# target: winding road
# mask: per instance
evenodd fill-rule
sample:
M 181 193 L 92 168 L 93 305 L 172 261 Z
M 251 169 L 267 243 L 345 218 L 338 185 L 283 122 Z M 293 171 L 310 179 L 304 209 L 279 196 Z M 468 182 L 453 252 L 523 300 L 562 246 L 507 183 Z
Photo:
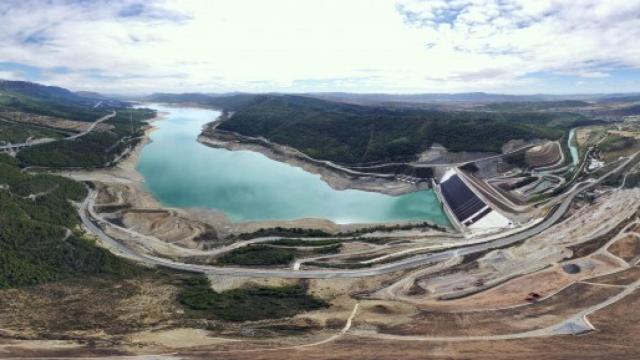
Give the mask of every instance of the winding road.
M 85 130 L 79 133 L 66 137 L 61 140 L 49 139 L 40 139 L 40 141 L 36 140 L 31 142 L 12 144 L 0 146 L 0 151 L 6 150 L 10 150 L 19 149 L 32 146 L 49 143 L 57 141 L 63 141 L 74 140 L 86 135 L 95 129 L 97 125 L 112 118 L 116 116 L 116 110 L 111 113 L 100 118 L 95 121 Z
M 373 276 L 405 270 L 448 260 L 454 257 L 463 256 L 509 246 L 538 234 L 556 223 L 566 212 L 576 195 L 595 186 L 610 175 L 619 171 L 638 156 L 640 152 L 637 152 L 617 167 L 596 180 L 576 184 L 564 197 L 558 206 L 542 221 L 520 232 L 503 237 L 462 247 L 429 254 L 423 254 L 368 268 L 354 269 L 322 269 L 304 270 L 282 269 L 267 269 L 224 267 L 184 263 L 145 254 L 138 254 L 122 243 L 108 235 L 92 221 L 107 223 L 96 215 L 93 208 L 97 194 L 94 190 L 90 190 L 89 194 L 81 205 L 79 213 L 83 223 L 88 230 L 97 236 L 115 252 L 123 256 L 143 263 L 150 266 L 161 266 L 177 270 L 212 275 L 231 275 L 245 277 L 314 278 L 352 278 Z

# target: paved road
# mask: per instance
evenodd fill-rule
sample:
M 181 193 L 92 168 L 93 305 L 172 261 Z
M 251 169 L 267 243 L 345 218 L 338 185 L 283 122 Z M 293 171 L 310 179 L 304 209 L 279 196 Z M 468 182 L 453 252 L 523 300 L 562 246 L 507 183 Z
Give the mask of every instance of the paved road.
M 97 125 L 112 118 L 116 116 L 116 110 L 111 113 L 100 118 L 95 121 L 84 131 L 80 133 L 67 137 L 61 140 L 74 140 L 78 138 L 86 135 L 95 129 Z M 36 140 L 32 142 L 12 144 L 8 145 L 0 146 L 0 150 L 16 149 L 21 148 L 58 141 L 54 139 L 40 139 L 40 141 Z
M 624 290 L 599 303 L 586 308 L 571 316 L 552 325 L 545 327 L 533 330 L 495 335 L 463 336 L 430 336 L 408 335 L 381 334 L 376 332 L 364 330 L 358 330 L 350 334 L 352 335 L 389 340 L 412 341 L 439 342 L 491 341 L 555 336 L 556 335 L 575 335 L 595 330 L 594 326 L 588 321 L 587 317 L 598 311 L 616 303 L 633 293 L 640 288 L 640 279 L 626 286 L 621 286 Z M 602 284 L 597 284 L 600 286 L 607 286 Z
M 307 270 L 279 269 L 264 269 L 221 267 L 183 263 L 144 254 L 138 254 L 106 234 L 89 219 L 94 218 L 93 205 L 97 193 L 92 189 L 82 204 L 80 210 L 80 216 L 87 229 L 98 236 L 117 253 L 128 258 L 136 260 L 148 265 L 165 267 L 183 271 L 213 275 L 228 275 L 248 277 L 310 278 L 353 278 L 373 276 L 414 268 L 425 265 L 448 260 L 454 257 L 467 255 L 508 246 L 524 240 L 538 234 L 556 223 L 566 212 L 575 196 L 581 192 L 594 187 L 611 174 L 619 171 L 640 154 L 638 151 L 617 167 L 598 179 L 590 182 L 583 182 L 575 185 L 565 196 L 561 203 L 542 221 L 535 225 L 520 232 L 489 241 L 435 253 L 423 254 L 368 268 L 360 269 L 329 269 Z
M 65 140 L 74 140 L 78 138 L 86 135 L 95 129 L 95 127 L 99 124 L 112 118 L 116 116 L 116 111 L 114 111 L 110 114 L 106 115 L 95 121 L 84 131 L 80 133 L 70 136 L 64 139 Z
M 532 147 L 537 146 L 535 145 L 529 144 L 504 153 L 497 154 L 479 158 L 471 160 L 455 162 L 451 163 L 437 163 L 421 164 L 417 164 L 411 161 L 407 162 L 389 162 L 375 165 L 361 166 L 353 166 L 349 169 L 357 170 L 361 170 L 374 168 L 386 166 L 403 165 L 412 165 L 416 167 L 459 167 L 471 163 L 476 162 L 480 162 L 493 159 L 499 158 L 513 154 Z M 335 166 L 339 166 L 339 165 L 329 162 Z
M 489 156 L 473 160 L 450 163 L 430 164 L 420 165 L 409 162 L 390 162 L 381 164 L 366 166 L 344 166 L 328 160 L 317 159 L 295 150 L 296 156 L 300 157 L 312 163 L 343 171 L 353 175 L 368 176 L 373 176 L 387 178 L 395 178 L 396 174 L 370 172 L 365 170 L 386 166 L 395 165 L 411 165 L 417 167 L 458 167 L 473 162 L 478 162 L 506 156 L 536 146 L 530 144 L 518 148 L 508 152 Z M 236 136 L 241 137 L 249 138 L 263 142 L 265 146 L 274 148 L 283 147 L 283 145 L 275 143 L 263 137 L 249 137 L 233 132 L 222 130 L 215 130 L 220 123 L 216 120 L 214 124 L 210 127 L 210 131 L 214 130 L 223 133 L 230 133 Z M 285 148 L 289 149 L 286 145 Z
M 28 143 L 21 143 L 6 145 L 0 146 L 0 151 L 5 150 L 19 149 L 22 148 L 52 142 L 57 140 L 51 139 L 38 139 Z

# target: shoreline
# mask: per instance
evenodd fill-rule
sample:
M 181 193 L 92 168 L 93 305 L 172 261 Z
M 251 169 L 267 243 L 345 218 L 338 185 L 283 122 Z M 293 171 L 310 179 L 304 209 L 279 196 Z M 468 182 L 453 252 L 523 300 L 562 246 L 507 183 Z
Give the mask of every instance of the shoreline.
M 416 184 L 412 184 L 397 180 L 394 174 L 365 173 L 336 165 L 326 161 L 313 159 L 295 149 L 283 145 L 271 143 L 267 145 L 263 139 L 247 137 L 234 133 L 216 130 L 214 126 L 206 129 L 198 136 L 197 141 L 206 146 L 234 151 L 244 150 L 257 152 L 272 160 L 298 167 L 311 174 L 320 175 L 321 179 L 335 190 L 344 190 L 349 189 L 379 193 L 392 196 L 396 196 L 431 189 L 431 181 L 421 181 Z
M 186 220 L 211 226 L 215 231 L 223 237 L 245 233 L 250 233 L 260 229 L 277 227 L 292 228 L 317 229 L 333 234 L 342 232 L 375 227 L 414 224 L 421 224 L 426 221 L 401 221 L 339 224 L 327 219 L 317 218 L 304 218 L 284 220 L 232 221 L 223 211 L 207 208 L 177 208 L 164 205 L 151 194 L 145 187 L 144 178 L 136 168 L 140 156 L 145 145 L 152 141 L 150 134 L 157 129 L 153 124 L 157 121 L 161 121 L 168 115 L 159 112 L 155 118 L 148 120 L 148 125 L 140 142 L 130 151 L 128 155 L 109 168 L 90 170 L 69 170 L 55 171 L 56 174 L 72 178 L 79 181 L 89 181 L 102 183 L 108 188 L 125 188 L 128 193 L 119 196 L 131 205 L 133 209 L 148 210 L 164 210 Z M 449 228 L 451 225 L 434 223 L 429 221 L 429 223 Z M 334 185 L 340 183 L 334 180 Z M 421 190 L 429 189 L 429 186 Z M 410 185 L 399 182 L 403 185 Z

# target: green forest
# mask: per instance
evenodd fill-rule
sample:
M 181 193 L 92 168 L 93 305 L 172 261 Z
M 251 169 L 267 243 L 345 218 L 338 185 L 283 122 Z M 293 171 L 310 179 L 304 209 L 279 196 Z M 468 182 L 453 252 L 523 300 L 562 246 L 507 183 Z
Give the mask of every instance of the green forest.
M 41 115 L 63 118 L 73 120 L 90 122 L 109 114 L 109 110 L 102 108 L 95 109 L 84 105 L 67 102 L 62 102 L 52 99 L 42 99 L 15 93 L 4 92 L 0 88 L 0 106 L 15 111 L 19 111 Z
M 64 136 L 64 132 L 35 126 L 29 126 L 25 124 L 19 124 L 3 119 L 0 115 L 0 144 L 5 143 L 21 143 L 25 142 L 30 138 L 46 138 L 59 139 Z
M 216 263 L 222 265 L 262 266 L 286 265 L 292 262 L 295 258 L 326 254 L 334 254 L 340 251 L 342 244 L 336 242 L 322 246 L 312 246 L 307 248 L 285 247 L 278 247 L 260 244 L 254 244 L 232 250 L 216 259 Z M 290 245 L 279 243 L 272 245 L 285 246 L 303 246 L 307 244 L 297 245 Z M 286 241 L 290 239 L 282 239 Z
M 131 265 L 117 258 L 105 250 L 96 246 L 78 230 L 79 220 L 76 209 L 70 202 L 81 202 L 86 195 L 86 188 L 80 183 L 62 177 L 44 174 L 29 175 L 21 172 L 14 158 L 0 153 L 0 289 L 5 288 L 38 284 L 74 276 L 97 274 L 124 274 L 134 269 Z
M 24 166 L 63 167 L 82 167 L 91 168 L 105 166 L 128 147 L 133 147 L 143 134 L 144 121 L 154 117 L 155 111 L 147 109 L 119 109 L 115 117 L 104 123 L 113 126 L 109 131 L 94 131 L 73 141 L 59 141 L 26 148 L 18 153 L 18 158 Z
M 220 319 L 230 321 L 254 321 L 266 319 L 289 317 L 301 312 L 314 310 L 329 307 L 328 303 L 307 294 L 307 289 L 301 285 L 295 285 L 280 287 L 256 287 L 240 288 L 219 292 L 212 290 L 208 279 L 204 277 L 195 277 L 185 281 L 184 289 L 179 297 L 181 303 L 189 309 L 192 317 L 203 318 Z
M 282 95 L 262 95 L 254 98 L 217 128 L 221 130 L 232 131 L 246 136 L 263 137 L 273 142 L 293 147 L 312 157 L 350 165 L 377 163 L 387 161 L 412 159 L 419 153 L 435 143 L 441 144 L 451 151 L 500 152 L 503 145 L 510 140 L 539 138 L 558 139 L 573 125 L 584 120 L 582 116 L 570 113 L 536 112 L 475 112 L 469 111 L 447 112 L 432 110 L 401 108 L 371 107 L 332 102 L 302 96 Z

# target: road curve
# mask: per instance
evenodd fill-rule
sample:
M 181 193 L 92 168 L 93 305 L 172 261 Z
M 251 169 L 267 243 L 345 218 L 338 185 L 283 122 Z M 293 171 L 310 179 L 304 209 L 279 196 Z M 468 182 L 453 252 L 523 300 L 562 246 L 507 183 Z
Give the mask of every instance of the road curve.
M 526 239 L 538 234 L 556 223 L 566 212 L 576 195 L 595 186 L 612 174 L 621 170 L 640 154 L 638 151 L 617 167 L 596 180 L 578 183 L 566 194 L 559 205 L 542 221 L 535 225 L 520 232 L 496 239 L 463 247 L 451 249 L 435 253 L 423 254 L 368 268 L 358 269 L 324 269 L 304 270 L 282 269 L 266 269 L 223 267 L 183 263 L 149 255 L 136 253 L 123 244 L 107 235 L 102 229 L 94 224 L 92 220 L 94 212 L 92 206 L 97 194 L 94 189 L 90 189 L 87 197 L 82 203 L 79 211 L 82 222 L 88 230 L 96 235 L 115 252 L 123 256 L 151 266 L 161 266 L 182 271 L 212 275 L 228 275 L 246 277 L 311 278 L 354 278 L 380 275 L 414 268 L 425 265 L 448 260 L 454 257 L 467 255 L 508 246 Z
M 63 140 L 74 140 L 78 138 L 86 135 L 95 129 L 95 127 L 99 124 L 112 118 L 116 116 L 116 111 L 111 112 L 113 113 L 104 116 L 100 118 L 95 121 L 84 131 L 80 133 L 64 138 Z
M 111 112 L 113 113 L 104 116 L 98 119 L 92 123 L 87 129 L 80 133 L 72 135 L 62 139 L 63 140 L 74 140 L 78 138 L 86 135 L 95 129 L 97 125 L 112 118 L 116 116 L 116 111 Z M 27 147 L 59 141 L 60 140 L 48 139 L 43 140 L 45 141 L 40 141 L 36 140 L 32 142 L 26 143 L 20 143 L 0 146 L 0 151 L 3 150 L 21 148 Z

